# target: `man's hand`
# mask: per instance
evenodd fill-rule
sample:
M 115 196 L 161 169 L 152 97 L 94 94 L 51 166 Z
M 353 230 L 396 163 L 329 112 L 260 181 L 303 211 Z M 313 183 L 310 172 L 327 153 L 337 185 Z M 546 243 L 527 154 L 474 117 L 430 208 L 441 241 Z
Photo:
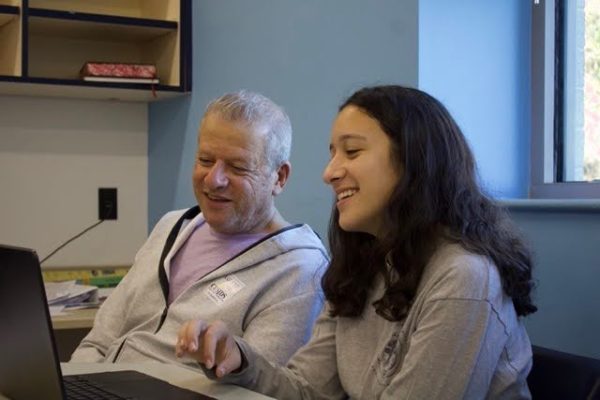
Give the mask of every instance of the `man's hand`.
M 215 373 L 218 379 L 241 367 L 242 360 L 240 351 L 225 323 L 221 321 L 215 321 L 209 324 L 201 320 L 192 320 L 183 324 L 179 331 L 176 347 L 176 353 L 177 357 L 181 357 L 187 354 L 209 369 L 215 368 Z

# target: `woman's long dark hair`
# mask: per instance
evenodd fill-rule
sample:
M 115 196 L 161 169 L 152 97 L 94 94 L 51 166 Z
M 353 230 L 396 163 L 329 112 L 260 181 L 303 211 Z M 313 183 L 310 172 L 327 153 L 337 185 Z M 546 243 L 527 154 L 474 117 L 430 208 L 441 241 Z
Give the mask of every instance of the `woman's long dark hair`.
M 373 281 L 378 272 L 385 276 L 386 290 L 382 297 L 374 303 L 377 312 L 388 320 L 399 320 L 405 317 L 414 297 L 424 269 L 441 238 L 459 244 L 467 250 L 490 258 L 498 268 L 505 293 L 511 297 L 518 315 L 523 316 L 538 310 L 530 299 L 533 286 L 531 255 L 504 211 L 484 195 L 477 182 L 474 158 L 460 129 L 444 106 L 430 95 L 416 89 L 394 86 L 381 86 L 361 89 L 341 104 L 340 110 L 349 105 L 357 106 L 377 121 L 391 140 L 392 161 L 402 170 L 402 176 L 392 195 L 387 209 L 385 233 L 377 239 L 369 234 L 343 231 L 339 225 L 339 214 L 334 204 L 329 227 L 329 242 L 332 255 L 331 263 L 322 280 L 324 293 L 331 306 L 333 315 L 352 317 L 362 314 Z M 386 267 L 386 262 L 394 268 L 392 273 Z

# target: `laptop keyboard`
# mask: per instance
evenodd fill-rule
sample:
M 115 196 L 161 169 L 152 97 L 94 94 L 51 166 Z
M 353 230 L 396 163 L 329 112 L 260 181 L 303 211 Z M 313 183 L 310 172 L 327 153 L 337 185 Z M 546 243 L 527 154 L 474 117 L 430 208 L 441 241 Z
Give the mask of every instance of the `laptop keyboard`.
M 63 379 L 68 400 L 124 400 L 135 399 L 131 397 L 123 397 L 117 394 L 113 393 L 90 381 L 81 376 L 64 376 Z

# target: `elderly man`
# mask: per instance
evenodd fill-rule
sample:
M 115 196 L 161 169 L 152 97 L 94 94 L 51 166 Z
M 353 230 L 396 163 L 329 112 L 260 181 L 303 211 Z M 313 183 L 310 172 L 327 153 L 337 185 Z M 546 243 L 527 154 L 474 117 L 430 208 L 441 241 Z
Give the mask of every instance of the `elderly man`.
M 224 95 L 210 103 L 201 122 L 193 180 L 193 185 L 198 207 L 167 213 L 158 223 L 137 255 L 130 271 L 99 310 L 93 328 L 72 355 L 71 362 L 132 362 L 151 359 L 167 362 L 189 362 L 176 359 L 174 350 L 178 329 L 183 322 L 191 319 L 222 320 L 270 360 L 282 364 L 308 339 L 313 322 L 322 305 L 318 281 L 328 261 L 323 244 L 308 225 L 290 225 L 275 208 L 274 199 L 283 189 L 290 175 L 291 124 L 285 112 L 270 100 L 259 94 L 243 91 Z M 197 363 L 190 360 L 190 365 L 197 367 Z

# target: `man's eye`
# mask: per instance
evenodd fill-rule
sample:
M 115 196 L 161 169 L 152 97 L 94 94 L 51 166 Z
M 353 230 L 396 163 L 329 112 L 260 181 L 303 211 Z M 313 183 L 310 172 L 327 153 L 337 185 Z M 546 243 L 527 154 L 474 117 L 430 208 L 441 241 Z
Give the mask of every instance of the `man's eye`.
M 347 149 L 346 152 L 347 155 L 351 157 L 359 155 L 360 149 Z
M 209 166 L 213 164 L 213 162 L 209 159 L 199 157 L 198 159 L 198 163 L 203 166 Z
M 235 172 L 239 173 L 243 173 L 248 171 L 248 169 L 247 168 L 243 166 L 239 166 L 233 165 L 232 167 Z

